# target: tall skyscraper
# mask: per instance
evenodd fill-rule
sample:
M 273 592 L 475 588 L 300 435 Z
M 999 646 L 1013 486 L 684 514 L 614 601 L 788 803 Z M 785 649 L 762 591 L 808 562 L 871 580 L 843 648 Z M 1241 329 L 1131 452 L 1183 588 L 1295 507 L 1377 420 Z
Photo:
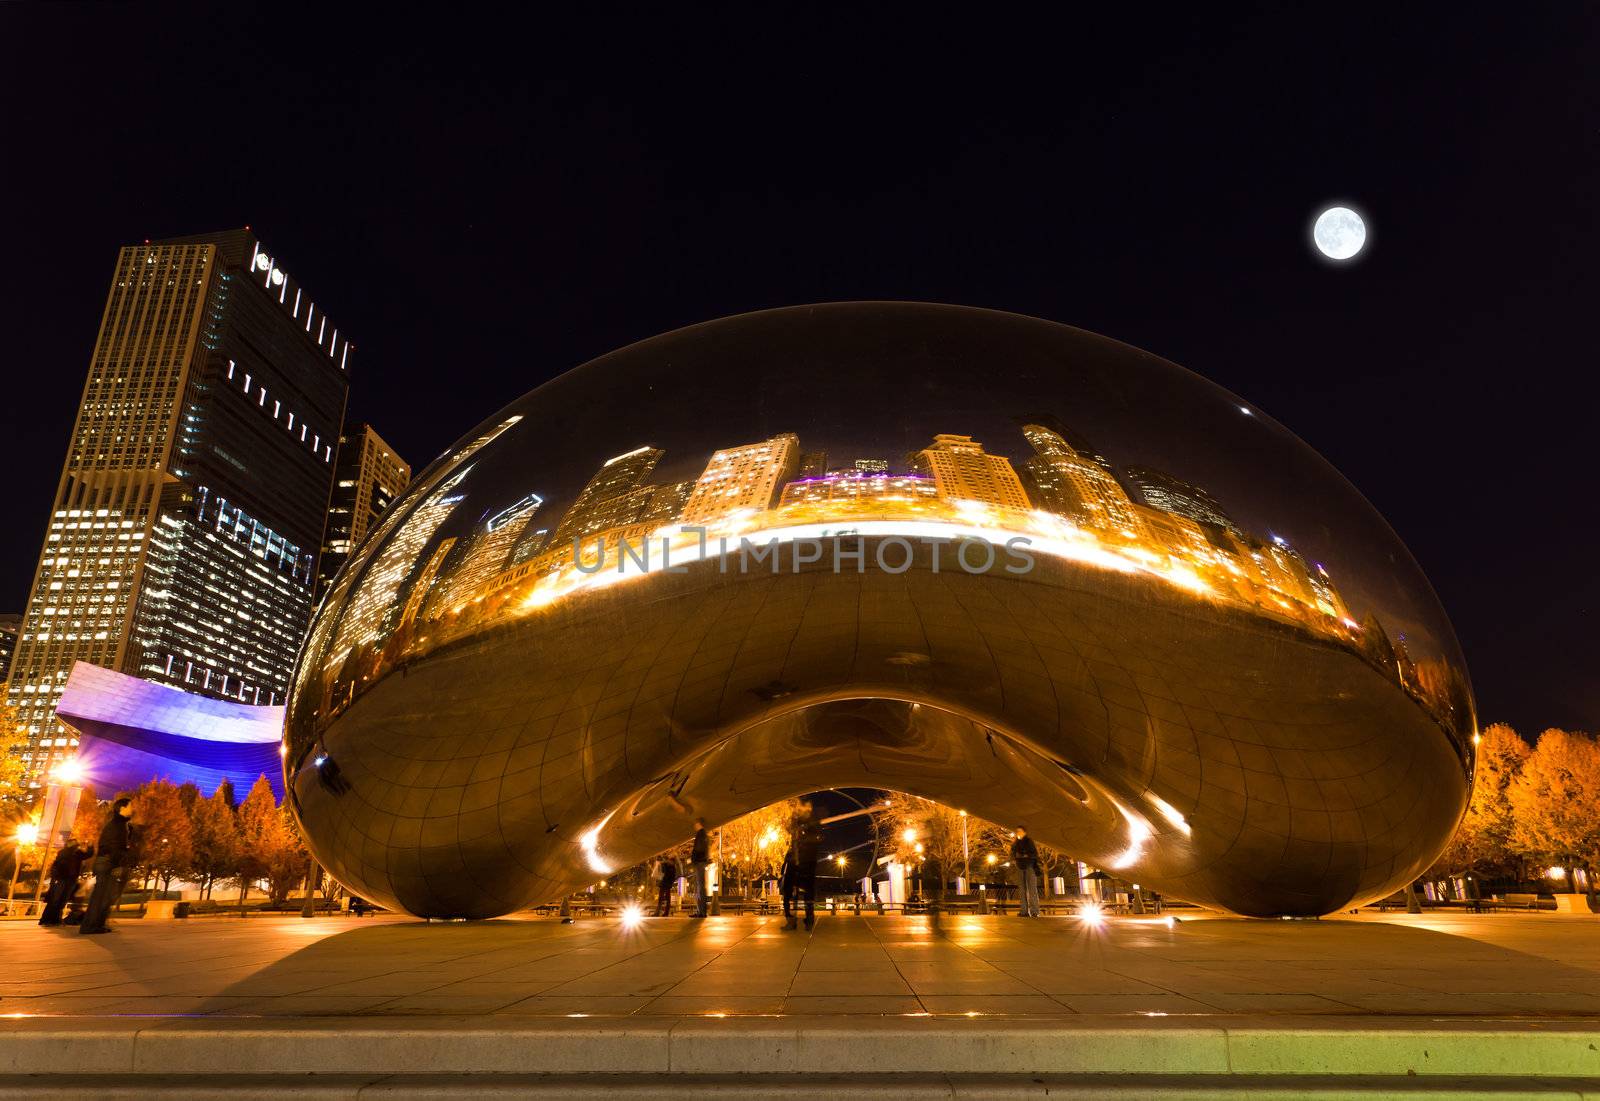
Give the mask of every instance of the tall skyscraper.
M 475 526 L 454 561 L 445 564 L 449 572 L 435 589 L 437 595 L 423 611 L 425 618 L 485 595 L 488 583 L 508 565 L 509 556 L 543 503 L 542 497 L 535 493 L 530 493 L 517 501 L 486 516 Z
M 1058 431 L 1036 424 L 1027 424 L 1021 431 L 1037 453 L 1024 464 L 1032 484 L 1033 496 L 1038 507 L 1067 517 L 1082 527 L 1106 534 L 1132 538 L 1141 535 L 1142 523 L 1127 492 L 1102 462 L 1072 446 Z
M 683 523 L 694 525 L 741 509 L 764 510 L 773 506 L 784 484 L 793 479 L 800 460 L 799 440 L 795 434 L 788 433 L 755 443 L 719 450 L 713 454 L 705 470 L 697 480 L 682 513 Z
M 19 613 L 0 614 L 0 683 L 4 682 L 9 673 L 23 616 Z
M 325 592 L 339 569 L 394 499 L 404 490 L 411 477 L 411 467 L 367 424 L 355 423 L 346 426 L 339 436 L 336 452 L 335 478 L 318 570 L 319 579 L 318 594 Z
M 1239 531 L 1220 504 L 1206 490 L 1161 471 L 1135 466 L 1125 471 L 1128 480 L 1145 505 L 1167 512 L 1186 517 L 1198 523 Z
M 562 518 L 548 544 L 554 546 L 571 543 L 596 533 L 636 522 L 650 503 L 657 487 L 641 485 L 665 453 L 659 449 L 646 446 L 608 459 L 584 487 Z
M 5 697 L 28 725 L 27 772 L 32 783 L 76 742 L 53 714 L 73 662 L 85 661 L 213 697 L 263 704 L 282 703 L 311 611 L 338 434 L 347 395 L 352 343 L 247 228 L 125 247 L 119 254 L 21 631 Z
M 913 456 L 913 466 L 933 478 L 939 498 L 969 500 L 997 506 L 1024 509 L 1029 508 L 1029 500 L 1021 481 L 1008 458 L 986 453 L 981 445 L 969 436 L 939 433 L 931 446 Z

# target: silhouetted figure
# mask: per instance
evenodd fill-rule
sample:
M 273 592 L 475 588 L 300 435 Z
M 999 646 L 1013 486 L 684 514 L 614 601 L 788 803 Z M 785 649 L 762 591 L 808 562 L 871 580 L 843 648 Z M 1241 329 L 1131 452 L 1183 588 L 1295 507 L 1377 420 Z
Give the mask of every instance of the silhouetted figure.
M 1036 843 L 1027 834 L 1026 828 L 1019 826 L 1010 849 L 1011 861 L 1018 870 L 1020 880 L 1019 917 L 1040 917 L 1040 895 L 1041 867 Z
M 696 911 L 693 916 L 697 918 L 706 918 L 709 899 L 709 838 L 704 821 L 697 818 L 694 823 L 696 828 L 690 858 L 693 871 L 696 894 Z
M 131 822 L 131 799 L 124 797 L 116 800 L 106 823 L 98 837 L 93 867 L 95 883 L 80 930 L 80 934 L 96 934 L 108 932 L 107 921 L 110 912 L 120 897 L 134 863 L 137 837 Z
M 93 855 L 94 849 L 82 849 L 75 839 L 69 839 L 52 862 L 49 870 L 50 882 L 45 905 L 39 920 L 40 925 L 53 926 L 62 924 L 63 911 L 76 892 L 85 861 Z
M 805 926 L 809 931 L 814 925 L 815 883 L 816 867 L 821 841 L 821 829 L 815 819 L 813 809 L 810 804 L 803 804 L 801 817 L 795 823 L 793 848 L 794 860 L 794 892 L 796 909 L 803 896 L 805 912 Z M 787 918 L 787 928 L 795 928 L 795 915 L 792 911 Z
M 358 918 L 364 917 L 371 908 L 369 903 L 363 897 L 351 895 L 349 902 L 349 911 Z
M 786 930 L 796 928 L 796 921 L 793 910 L 796 899 L 797 879 L 795 852 L 792 843 L 785 851 L 779 875 L 779 885 Z
M 655 875 L 658 893 L 654 916 L 661 917 L 671 916 L 671 893 L 679 874 L 675 860 L 669 855 L 664 855 L 655 865 Z

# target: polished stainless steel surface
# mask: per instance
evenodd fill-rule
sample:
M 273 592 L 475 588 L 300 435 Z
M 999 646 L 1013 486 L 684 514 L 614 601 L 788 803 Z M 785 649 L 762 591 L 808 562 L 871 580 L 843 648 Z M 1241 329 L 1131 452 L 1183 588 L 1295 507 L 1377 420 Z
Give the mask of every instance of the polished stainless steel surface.
M 1320 914 L 1392 891 L 1429 863 L 1455 826 L 1468 791 L 1475 724 L 1470 686 L 1450 625 L 1415 562 L 1373 508 L 1314 452 L 1250 404 L 1157 357 L 1079 330 L 1016 315 L 945 306 L 863 303 L 780 309 L 694 326 L 619 350 L 559 377 L 491 417 L 425 471 L 349 561 L 318 613 L 296 675 L 284 749 L 288 789 L 318 857 L 353 890 L 423 916 L 489 916 L 555 897 L 684 838 L 696 814 L 716 823 L 786 795 L 847 783 L 915 792 L 1030 831 L 1083 859 L 1168 893 L 1248 914 Z

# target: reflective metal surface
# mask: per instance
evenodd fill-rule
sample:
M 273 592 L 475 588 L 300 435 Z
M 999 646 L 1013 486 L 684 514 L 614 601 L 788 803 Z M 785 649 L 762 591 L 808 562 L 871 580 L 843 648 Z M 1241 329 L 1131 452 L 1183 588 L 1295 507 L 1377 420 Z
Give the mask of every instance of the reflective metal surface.
M 1448 621 L 1407 550 L 1358 493 L 1304 444 L 1249 404 L 1154 355 L 1039 319 L 947 306 L 863 303 L 772 310 L 691 327 L 625 348 L 564 375 L 498 412 L 421 475 L 348 563 L 317 615 L 295 679 L 284 750 L 288 789 L 318 857 L 353 890 L 420 915 L 483 917 L 551 898 L 687 837 L 696 814 L 716 823 L 784 796 L 833 785 L 879 786 L 929 796 L 998 820 L 1159 891 L 1249 914 L 1317 914 L 1388 893 L 1429 863 L 1459 819 L 1469 784 L 1474 716 L 1469 682 Z

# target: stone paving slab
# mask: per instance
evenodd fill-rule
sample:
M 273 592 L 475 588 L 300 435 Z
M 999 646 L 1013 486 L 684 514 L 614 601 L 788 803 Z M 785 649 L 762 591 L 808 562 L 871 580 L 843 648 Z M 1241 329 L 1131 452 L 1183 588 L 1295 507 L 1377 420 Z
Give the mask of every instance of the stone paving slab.
M 464 924 L 431 924 L 395 918 L 223 918 L 119 921 L 112 936 L 91 938 L 21 922 L 0 923 L 0 1015 L 116 1017 L 125 1015 L 261 1017 L 346 1016 L 622 1017 L 637 1016 L 908 1015 L 1014 1017 L 1093 1015 L 1220 1017 L 1277 1013 L 1332 1016 L 1600 1018 L 1600 916 L 1462 915 L 1339 918 L 1313 922 L 1114 919 L 1096 928 L 1066 917 L 1027 921 L 999 916 L 949 918 L 935 931 L 926 918 L 824 916 L 810 935 L 764 918 L 663 919 L 629 929 L 614 920 L 510 920 Z

